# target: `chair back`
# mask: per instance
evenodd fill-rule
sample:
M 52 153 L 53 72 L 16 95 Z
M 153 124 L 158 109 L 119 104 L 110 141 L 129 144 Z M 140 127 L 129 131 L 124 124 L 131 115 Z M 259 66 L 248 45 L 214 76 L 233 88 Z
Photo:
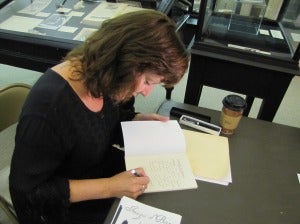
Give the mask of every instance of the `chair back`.
M 18 83 L 14 83 L 0 89 L 0 131 L 4 130 L 6 128 L 12 124 L 17 122 L 22 109 L 22 107 L 29 92 L 31 88 L 31 86 L 30 85 Z
M 0 188 L 0 216 L 3 217 L 5 221 L 9 221 L 9 223 L 14 224 L 18 224 L 18 220 L 14 209 L 10 195 L 9 188 L 9 177 L 11 160 L 15 144 L 15 135 L 17 124 L 18 123 L 14 123 L 7 128 L 0 132 Z

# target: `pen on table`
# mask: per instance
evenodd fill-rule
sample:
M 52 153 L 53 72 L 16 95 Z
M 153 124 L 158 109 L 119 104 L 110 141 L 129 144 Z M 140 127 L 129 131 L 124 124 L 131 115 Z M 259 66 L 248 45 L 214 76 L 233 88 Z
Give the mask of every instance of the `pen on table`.
M 62 0 L 64 1 L 60 4 L 57 4 L 56 7 L 59 8 L 63 8 L 63 7 L 67 0 Z
M 138 172 L 134 169 L 133 168 L 130 172 L 137 177 L 141 177 L 141 175 L 137 173 Z
M 65 6 L 63 5 L 65 4 L 67 0 L 64 0 L 61 5 L 61 6 Z

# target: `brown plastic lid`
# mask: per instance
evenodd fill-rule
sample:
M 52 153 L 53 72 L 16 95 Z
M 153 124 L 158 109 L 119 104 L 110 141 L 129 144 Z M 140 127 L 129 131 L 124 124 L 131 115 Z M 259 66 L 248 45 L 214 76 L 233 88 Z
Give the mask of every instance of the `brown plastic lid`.
M 245 109 L 247 105 L 245 99 L 240 96 L 232 94 L 225 97 L 222 102 L 224 106 L 225 107 L 231 110 L 236 111 L 240 111 Z

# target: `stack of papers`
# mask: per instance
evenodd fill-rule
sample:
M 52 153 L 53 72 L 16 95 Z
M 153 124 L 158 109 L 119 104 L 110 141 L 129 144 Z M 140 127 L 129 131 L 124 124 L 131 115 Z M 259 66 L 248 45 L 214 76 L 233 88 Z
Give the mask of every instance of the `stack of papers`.
M 200 180 L 218 184 L 227 185 L 232 182 L 229 149 L 228 138 L 226 137 L 212 135 L 195 131 L 183 130 L 185 136 L 187 153 L 193 172 L 197 180 Z

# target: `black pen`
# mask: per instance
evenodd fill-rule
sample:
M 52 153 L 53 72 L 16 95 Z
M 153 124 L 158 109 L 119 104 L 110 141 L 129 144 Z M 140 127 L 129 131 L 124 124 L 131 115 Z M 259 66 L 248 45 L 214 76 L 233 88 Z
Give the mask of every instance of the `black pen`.
M 62 8 L 63 8 L 63 7 L 67 0 L 62 0 L 64 1 L 60 4 L 58 4 L 56 5 L 57 9 Z M 63 12 L 62 11 L 62 13 L 63 13 Z
M 61 5 L 61 6 L 65 6 L 63 5 L 65 4 L 67 0 L 64 0 Z
M 137 173 L 138 172 L 134 169 L 133 168 L 130 172 L 137 177 L 141 177 L 141 175 Z

